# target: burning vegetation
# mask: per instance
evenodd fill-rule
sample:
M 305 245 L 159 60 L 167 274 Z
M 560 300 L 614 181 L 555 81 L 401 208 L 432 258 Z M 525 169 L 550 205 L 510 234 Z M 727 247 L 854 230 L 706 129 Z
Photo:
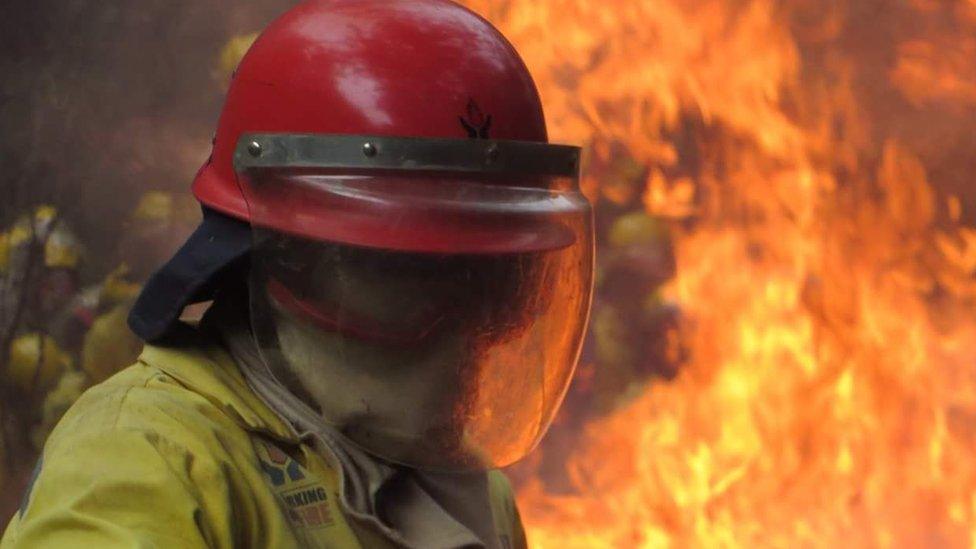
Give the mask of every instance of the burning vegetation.
M 602 213 L 639 206 L 667 221 L 676 260 L 675 276 L 661 290 L 682 311 L 676 333 L 686 357 L 674 379 L 653 378 L 586 423 L 570 445 L 555 434 L 541 452 L 565 454 L 565 483 L 555 489 L 541 458 L 532 472 L 519 471 L 522 511 L 535 547 L 740 546 L 962 546 L 974 543 L 976 419 L 976 280 L 976 233 L 972 227 L 976 106 L 973 38 L 976 34 L 976 4 L 970 1 L 858 2 L 672 0 L 617 2 L 556 1 L 470 1 L 512 39 L 538 79 L 555 140 L 586 143 L 590 153 L 588 191 Z M 628 178 L 613 178 L 592 168 L 623 159 L 641 166 Z M 600 361 L 586 356 L 581 369 L 601 369 Z M 593 331 L 599 336 L 600 302 L 596 302 Z
M 532 547 L 787 546 L 943 547 L 976 544 L 976 228 L 976 3 L 972 0 L 640 0 L 465 0 L 512 39 L 538 81 L 553 140 L 586 146 L 585 189 L 597 209 L 599 277 L 589 342 L 565 408 L 539 452 L 512 470 Z M 115 237 L 144 189 L 182 190 L 204 151 L 223 87 L 211 77 L 223 43 L 260 27 L 288 2 L 236 3 L 229 18 L 210 3 L 178 1 L 108 7 L 85 23 L 55 2 L 35 10 L 23 3 L 5 23 L 4 85 L 0 85 L 4 205 L 0 218 L 8 226 L 41 201 L 56 204 L 94 253 L 81 275 L 94 285 L 115 268 Z M 8 440 L 0 484 L 8 508 L 15 505 L 34 455 L 12 456 Z M 69 56 L 55 45 L 80 44 Z M 13 390 L 8 373 L 1 392 Z M 201 22 L 223 20 L 219 29 Z

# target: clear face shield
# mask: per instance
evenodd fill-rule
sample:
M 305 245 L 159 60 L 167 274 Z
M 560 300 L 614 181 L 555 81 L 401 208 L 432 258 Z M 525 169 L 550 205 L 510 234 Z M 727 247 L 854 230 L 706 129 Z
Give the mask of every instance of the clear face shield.
M 504 467 L 524 457 L 541 439 L 561 403 L 574 370 L 586 324 L 592 285 L 593 243 L 590 205 L 578 190 L 578 148 L 499 141 L 268 135 L 243 137 L 235 160 L 254 232 L 250 288 L 251 324 L 263 360 L 281 381 L 348 440 L 380 458 L 418 468 L 457 471 Z

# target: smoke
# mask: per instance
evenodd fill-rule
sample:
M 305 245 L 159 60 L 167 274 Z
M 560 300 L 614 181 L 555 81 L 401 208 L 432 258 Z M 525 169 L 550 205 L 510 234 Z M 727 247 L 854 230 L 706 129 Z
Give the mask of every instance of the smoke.
M 7 226 L 32 204 L 44 202 L 56 205 L 88 247 L 89 265 L 108 265 L 125 216 L 146 188 L 187 192 L 193 174 L 206 157 L 222 103 L 223 90 L 214 70 L 220 48 L 234 34 L 259 30 L 293 3 L 287 0 L 248 1 L 240 0 L 142 0 L 135 2 L 116 0 L 7 0 L 0 24 L 0 207 L 0 225 Z

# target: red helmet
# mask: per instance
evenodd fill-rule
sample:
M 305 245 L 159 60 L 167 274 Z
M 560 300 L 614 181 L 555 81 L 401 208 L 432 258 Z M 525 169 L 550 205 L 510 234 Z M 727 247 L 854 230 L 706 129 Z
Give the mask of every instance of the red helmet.
M 466 469 L 506 465 L 522 457 L 542 437 L 565 392 L 578 354 L 588 312 L 593 263 L 591 211 L 578 186 L 579 148 L 548 143 L 541 104 L 530 74 L 512 46 L 485 20 L 448 0 L 311 0 L 301 4 L 270 25 L 243 59 L 230 88 L 210 159 L 197 175 L 193 192 L 206 207 L 247 222 L 253 232 L 249 276 L 251 328 L 268 369 L 298 380 L 319 415 L 350 440 L 378 456 L 419 467 Z
M 205 206 L 248 222 L 251 215 L 235 179 L 234 152 L 244 134 L 313 134 L 437 138 L 473 138 L 544 143 L 548 141 L 541 101 L 531 76 L 515 49 L 492 25 L 468 9 L 447 0 L 358 0 L 312 0 L 295 7 L 267 28 L 244 57 L 231 84 L 215 138 L 213 154 L 194 179 L 193 192 Z M 380 234 L 371 239 L 368 233 L 383 230 L 366 224 L 335 218 L 336 204 L 330 204 L 328 218 L 375 246 L 389 245 Z M 298 228 L 288 219 L 267 220 L 292 233 L 326 232 L 312 236 L 335 236 L 329 227 Z M 426 219 L 422 232 L 441 232 L 446 237 L 459 228 L 449 223 L 440 227 Z M 299 211 L 311 205 L 303 203 L 278 205 L 284 210 Z M 471 238 L 498 238 L 489 232 Z M 400 225 L 401 234 L 412 228 Z

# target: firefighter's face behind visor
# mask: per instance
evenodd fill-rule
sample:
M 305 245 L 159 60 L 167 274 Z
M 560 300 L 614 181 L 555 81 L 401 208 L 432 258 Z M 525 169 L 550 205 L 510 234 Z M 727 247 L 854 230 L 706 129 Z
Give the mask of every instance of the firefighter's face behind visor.
M 348 439 L 380 457 L 418 467 L 451 470 L 469 470 L 507 465 L 523 457 L 538 442 L 558 407 L 573 369 L 585 319 L 589 281 L 580 266 L 589 263 L 585 246 L 538 252 L 491 254 L 441 254 L 400 252 L 314 241 L 268 232 L 259 238 L 252 280 L 252 319 L 264 359 L 292 389 Z

